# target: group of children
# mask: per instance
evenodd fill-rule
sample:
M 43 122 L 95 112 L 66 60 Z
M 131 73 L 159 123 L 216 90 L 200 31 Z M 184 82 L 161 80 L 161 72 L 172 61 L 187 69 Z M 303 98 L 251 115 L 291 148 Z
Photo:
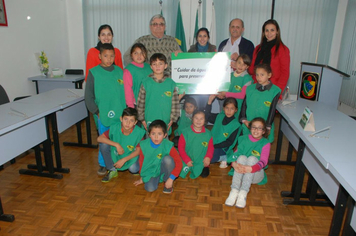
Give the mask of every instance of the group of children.
M 273 119 L 280 92 L 279 88 L 268 81 L 272 74 L 270 67 L 264 64 L 255 66 L 257 83 L 253 84 L 252 78 L 248 75 L 247 70 L 250 64 L 250 58 L 246 55 L 239 55 L 236 64 L 236 71 L 231 74 L 231 84 L 228 92 L 222 91 L 215 95 L 211 95 L 204 109 L 198 108 L 196 102 L 192 97 L 184 96 L 184 103 L 182 111 L 179 103 L 180 99 L 175 83 L 165 71 L 167 67 L 167 60 L 163 54 L 157 53 L 151 57 L 149 66 L 146 62 L 147 52 L 143 44 L 133 44 L 131 51 L 132 63 L 127 66 L 124 71 L 113 64 L 115 52 L 111 44 L 103 44 L 100 51 L 101 64 L 89 70 L 85 94 L 85 98 L 88 109 L 98 118 L 97 126 L 99 134 L 98 140 L 102 157 L 98 164 L 107 170 L 101 182 L 107 182 L 118 176 L 118 171 L 129 170 L 132 174 L 140 173 L 140 179 L 134 182 L 136 186 L 142 184 L 147 191 L 151 192 L 157 189 L 160 182 L 164 182 L 163 193 L 169 193 L 173 192 L 173 181 L 178 177 L 184 178 L 189 174 L 190 178 L 207 177 L 210 172 L 209 167 L 211 163 L 220 162 L 220 168 L 226 168 L 230 162 L 232 167 L 230 173 L 233 177 L 230 194 L 225 203 L 229 206 L 246 207 L 246 197 L 252 183 L 266 183 L 267 179 L 263 169 L 267 166 L 270 148 L 270 144 L 273 140 Z M 225 99 L 222 111 L 217 114 L 211 113 L 211 105 L 216 97 L 220 99 Z M 176 121 L 178 125 L 174 133 L 174 144 L 168 138 Z M 214 124 L 211 131 L 205 127 L 207 121 Z

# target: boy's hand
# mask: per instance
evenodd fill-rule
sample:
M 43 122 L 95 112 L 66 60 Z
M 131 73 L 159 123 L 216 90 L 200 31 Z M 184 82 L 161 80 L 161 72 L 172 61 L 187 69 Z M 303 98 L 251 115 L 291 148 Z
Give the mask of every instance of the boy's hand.
M 146 131 L 149 131 L 147 129 L 147 125 L 145 121 L 142 121 L 142 125 L 143 125 Z
M 217 97 L 220 99 L 224 99 L 226 96 L 226 92 L 224 91 L 219 91 Z
M 172 188 L 173 186 L 173 180 L 171 178 L 167 178 L 169 179 L 165 182 L 165 187 L 168 188 Z
M 183 92 L 183 93 L 178 95 L 179 101 L 185 96 L 185 92 Z
M 212 94 L 211 96 L 210 94 L 208 101 L 208 105 L 211 105 L 214 100 L 216 96 L 216 94 Z
M 189 161 L 187 164 L 188 167 L 193 167 L 193 161 Z
M 234 170 L 238 172 L 238 168 L 237 167 L 238 163 L 235 161 L 231 163 L 231 165 L 234 169 Z
M 210 161 L 211 161 L 209 157 L 205 157 L 203 161 L 204 167 L 208 167 L 210 165 Z
M 167 134 L 168 132 L 168 131 L 172 125 L 173 123 L 172 119 L 168 124 L 167 127 Z
M 124 150 L 121 146 L 121 145 L 117 143 L 116 148 L 119 155 L 120 155 L 124 154 Z
M 121 159 L 114 164 L 114 167 L 118 169 L 122 167 L 126 162 L 126 159 L 124 158 L 122 159 Z
M 142 178 L 141 177 L 140 179 L 134 182 L 134 185 L 137 186 L 144 183 L 143 182 Z

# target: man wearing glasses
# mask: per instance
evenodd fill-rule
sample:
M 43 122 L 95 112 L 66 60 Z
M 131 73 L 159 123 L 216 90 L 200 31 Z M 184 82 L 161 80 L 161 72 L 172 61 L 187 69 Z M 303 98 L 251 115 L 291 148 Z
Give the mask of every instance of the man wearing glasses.
M 155 53 L 161 53 L 165 55 L 167 59 L 168 66 L 166 70 L 170 75 L 171 71 L 171 53 L 176 53 L 181 52 L 180 48 L 174 37 L 165 35 L 166 24 L 165 19 L 162 15 L 158 14 L 153 16 L 150 21 L 150 28 L 151 34 L 143 36 L 137 39 L 134 43 L 142 43 L 146 48 L 148 52 L 147 58 L 148 60 Z M 124 53 L 124 62 L 125 66 L 131 62 L 132 60 L 130 56 L 130 51 L 131 47 Z

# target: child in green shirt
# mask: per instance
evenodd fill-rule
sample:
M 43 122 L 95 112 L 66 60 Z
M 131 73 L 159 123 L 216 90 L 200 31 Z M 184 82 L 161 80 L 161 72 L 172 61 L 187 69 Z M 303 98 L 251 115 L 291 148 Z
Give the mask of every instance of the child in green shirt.
M 161 53 L 154 53 L 150 59 L 150 63 L 153 73 L 149 75 L 148 79 L 143 80 L 139 93 L 137 104 L 138 114 L 138 118 L 142 123 L 146 131 L 151 122 L 158 119 L 163 120 L 167 126 L 168 134 L 171 134 L 171 126 L 173 122 L 176 122 L 179 116 L 179 99 L 176 84 L 169 76 L 169 74 L 164 70 L 168 67 L 166 57 Z
M 100 135 L 110 128 L 109 126 L 118 122 L 122 113 L 126 106 L 124 89 L 123 72 L 121 68 L 113 64 L 115 59 L 115 50 L 111 43 L 105 43 L 101 45 L 99 57 L 101 61 L 101 64 L 89 70 L 89 73 L 87 79 L 85 93 L 85 102 L 88 109 L 94 116 L 94 119 L 97 119 L 97 126 L 99 135 Z M 106 175 L 106 170 L 104 160 L 99 150 L 98 162 L 100 167 L 97 173 L 100 175 Z
M 122 112 L 122 116 L 120 118 L 120 122 L 109 127 L 111 128 L 98 137 L 99 146 L 105 162 L 106 167 L 108 171 L 107 175 L 102 179 L 102 182 L 109 182 L 113 178 L 118 176 L 117 170 L 123 171 L 128 169 L 132 173 L 137 173 L 139 170 L 138 156 L 141 149 L 137 146 L 144 136 L 145 134 L 145 130 L 136 125 L 137 121 L 137 110 L 133 108 L 127 108 Z
M 156 190 L 160 182 L 164 182 L 164 187 L 163 192 L 168 194 L 173 192 L 173 182 L 179 174 L 182 168 L 182 161 L 177 150 L 173 147 L 173 143 L 166 139 L 167 133 L 167 127 L 165 122 L 161 120 L 154 120 L 148 127 L 149 138 L 140 142 L 140 154 L 139 158 L 141 178 L 133 183 L 136 186 L 144 183 L 145 188 L 148 192 L 152 192 Z

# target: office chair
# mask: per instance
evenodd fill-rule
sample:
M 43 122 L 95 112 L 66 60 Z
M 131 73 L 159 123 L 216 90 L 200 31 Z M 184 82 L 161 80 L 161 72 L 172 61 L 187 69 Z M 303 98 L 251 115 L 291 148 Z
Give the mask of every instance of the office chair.
M 0 85 L 0 105 L 5 104 L 9 102 L 10 102 L 9 98 L 4 88 Z
M 84 70 L 82 69 L 66 69 L 65 74 L 80 75 L 84 75 Z

